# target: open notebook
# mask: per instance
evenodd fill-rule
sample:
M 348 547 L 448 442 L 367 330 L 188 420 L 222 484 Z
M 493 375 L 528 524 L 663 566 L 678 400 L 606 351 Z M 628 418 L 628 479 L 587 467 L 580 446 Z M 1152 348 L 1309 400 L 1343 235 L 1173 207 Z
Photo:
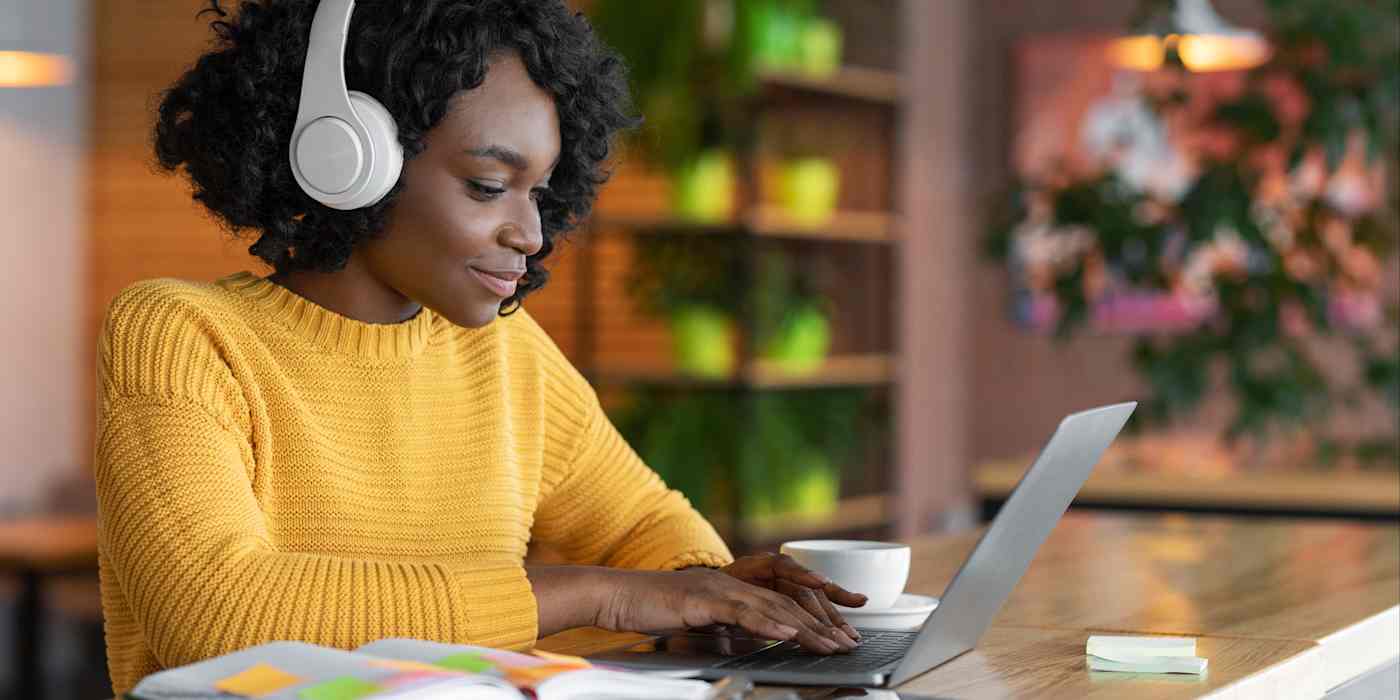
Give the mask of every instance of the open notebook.
M 674 698 L 680 700 L 704 698 L 710 685 L 702 681 L 660 677 L 593 666 L 583 659 L 537 651 L 525 654 L 480 647 L 390 637 L 348 651 L 293 641 L 271 642 L 147 676 L 127 696 L 140 700 L 166 700 L 197 698 L 280 700 L 496 700 L 516 700 L 533 697 L 546 700 Z

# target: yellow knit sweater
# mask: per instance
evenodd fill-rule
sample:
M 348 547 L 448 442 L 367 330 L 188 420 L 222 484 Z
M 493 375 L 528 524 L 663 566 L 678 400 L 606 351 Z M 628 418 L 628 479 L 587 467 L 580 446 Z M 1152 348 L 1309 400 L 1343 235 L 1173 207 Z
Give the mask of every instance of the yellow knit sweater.
M 582 564 L 658 569 L 727 564 L 731 556 L 711 526 L 639 460 L 605 417 L 591 388 L 523 309 L 477 330 L 458 327 L 427 309 L 402 324 L 367 324 L 337 314 L 251 273 L 241 271 L 210 284 L 158 278 L 133 284 L 111 302 L 99 341 L 96 475 L 100 517 L 100 572 L 108 660 L 114 692 L 125 693 L 149 673 L 272 640 L 299 640 L 348 649 L 389 635 L 517 648 L 529 646 L 537 635 L 537 608 L 522 563 L 532 537 Z

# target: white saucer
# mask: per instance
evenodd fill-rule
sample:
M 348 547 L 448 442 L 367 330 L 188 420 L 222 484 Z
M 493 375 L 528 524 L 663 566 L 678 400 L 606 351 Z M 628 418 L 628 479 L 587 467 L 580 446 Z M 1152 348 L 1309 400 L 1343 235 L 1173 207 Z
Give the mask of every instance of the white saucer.
M 850 608 L 840 607 L 841 614 L 850 625 L 857 628 L 880 630 L 909 631 L 917 631 L 928 616 L 940 603 L 936 597 L 905 593 L 900 596 L 890 608 L 866 611 L 859 608 Z

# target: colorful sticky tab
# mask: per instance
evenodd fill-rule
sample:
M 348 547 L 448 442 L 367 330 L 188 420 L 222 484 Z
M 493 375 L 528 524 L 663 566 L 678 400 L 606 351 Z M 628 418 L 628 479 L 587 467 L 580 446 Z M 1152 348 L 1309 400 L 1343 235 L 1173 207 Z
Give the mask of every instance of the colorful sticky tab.
M 502 650 L 487 650 L 480 652 L 482 657 L 503 669 L 508 668 L 524 668 L 548 665 L 554 663 L 535 656 Z
M 587 660 L 580 657 L 550 652 L 538 649 L 533 649 L 532 653 L 537 656 L 551 662 L 576 666 L 582 668 L 588 668 L 592 666 Z
M 437 665 L 414 661 L 409 661 L 393 659 L 380 659 L 376 658 L 368 660 L 368 665 L 378 667 L 391 669 L 408 672 L 432 672 L 445 673 L 444 669 Z
M 531 688 L 553 677 L 561 674 L 580 670 L 579 666 L 571 664 L 553 664 L 543 666 L 524 668 L 510 668 L 505 671 L 507 680 L 517 686 Z
M 237 674 L 224 678 L 214 684 L 215 689 L 225 693 L 254 698 L 271 694 L 290 686 L 302 683 L 304 679 L 267 664 L 258 663 Z
M 460 653 L 441 658 L 435 661 L 436 666 L 474 673 L 482 673 L 494 669 L 496 665 L 487 660 L 480 653 Z
M 386 678 L 377 679 L 378 683 L 386 689 L 402 690 L 406 687 L 412 687 L 440 683 L 445 679 L 463 678 L 463 676 L 448 669 L 438 668 L 434 671 L 405 671 Z
M 303 689 L 298 692 L 298 697 L 304 700 L 355 700 L 372 694 L 382 690 L 381 686 L 361 679 L 348 676 L 342 676 Z

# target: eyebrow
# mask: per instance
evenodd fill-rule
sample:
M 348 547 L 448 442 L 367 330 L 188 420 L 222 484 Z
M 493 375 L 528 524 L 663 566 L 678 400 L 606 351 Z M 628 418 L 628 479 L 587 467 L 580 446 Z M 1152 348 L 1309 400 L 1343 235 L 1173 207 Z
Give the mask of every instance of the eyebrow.
M 468 149 L 464 152 L 475 157 L 493 158 L 516 170 L 528 170 L 529 160 L 518 151 L 507 146 L 496 144 L 487 146 Z M 550 167 L 551 171 L 559 162 L 561 153 Z

